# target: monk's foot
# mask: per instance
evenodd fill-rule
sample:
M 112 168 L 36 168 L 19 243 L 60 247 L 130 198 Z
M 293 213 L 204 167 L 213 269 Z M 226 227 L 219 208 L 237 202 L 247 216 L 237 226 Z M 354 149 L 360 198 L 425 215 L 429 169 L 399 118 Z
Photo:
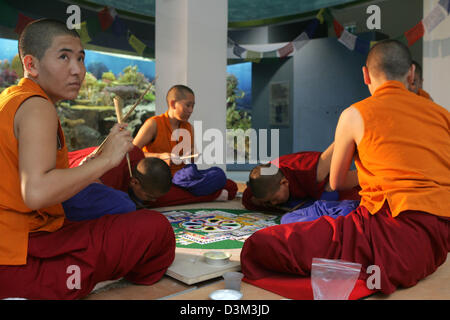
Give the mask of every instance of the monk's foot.
M 227 201 L 228 199 L 228 191 L 224 189 L 223 189 L 221 193 L 214 201 Z

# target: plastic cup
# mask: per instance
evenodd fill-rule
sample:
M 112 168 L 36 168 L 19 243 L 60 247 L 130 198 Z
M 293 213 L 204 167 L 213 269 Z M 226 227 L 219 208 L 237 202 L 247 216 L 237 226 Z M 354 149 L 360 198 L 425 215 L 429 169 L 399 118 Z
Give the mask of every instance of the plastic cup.
M 244 273 L 236 272 L 227 272 L 223 274 L 223 277 L 225 281 L 225 288 L 228 289 L 239 291 L 240 291 L 242 279 L 244 275 L 242 274 Z

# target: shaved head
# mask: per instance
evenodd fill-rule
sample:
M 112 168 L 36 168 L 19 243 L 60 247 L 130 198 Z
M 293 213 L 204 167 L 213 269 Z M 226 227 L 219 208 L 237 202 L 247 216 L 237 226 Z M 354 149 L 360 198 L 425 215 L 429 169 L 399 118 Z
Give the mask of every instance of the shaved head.
M 403 81 L 407 75 L 412 63 L 412 60 L 410 52 L 407 46 L 401 42 L 396 40 L 386 40 L 379 42 L 372 47 L 367 58 L 366 64 L 370 74 L 378 78 L 385 78 L 385 80 L 394 80 Z
M 67 36 L 67 35 L 79 38 L 79 34 L 74 30 L 68 29 L 65 23 L 57 20 L 49 19 L 44 19 L 46 18 L 33 21 L 27 25 L 19 36 L 18 49 L 21 61 L 23 60 L 24 56 L 31 55 L 35 57 L 39 60 L 41 60 L 47 49 L 51 47 L 53 42 L 53 39 L 58 36 Z
M 257 199 L 261 199 L 265 198 L 270 194 L 277 192 L 280 187 L 280 181 L 284 176 L 280 169 L 276 168 L 275 174 L 271 175 L 265 175 L 261 173 L 262 168 L 268 168 L 274 165 L 269 163 L 270 164 L 265 164 L 259 165 L 252 169 L 249 175 L 249 180 L 247 184 L 253 194 Z
M 160 194 L 164 194 L 168 192 L 171 186 L 171 174 L 169 166 L 162 160 L 158 158 L 150 157 L 141 160 L 133 170 L 133 177 L 138 179 L 143 189 L 147 192 L 155 192 Z
M 179 85 L 175 85 L 169 89 L 167 95 L 166 94 L 166 99 L 168 106 L 170 100 L 180 101 L 181 100 L 186 99 L 187 94 L 191 94 L 194 95 L 194 93 L 192 89 L 184 85 L 183 85 L 177 84 Z

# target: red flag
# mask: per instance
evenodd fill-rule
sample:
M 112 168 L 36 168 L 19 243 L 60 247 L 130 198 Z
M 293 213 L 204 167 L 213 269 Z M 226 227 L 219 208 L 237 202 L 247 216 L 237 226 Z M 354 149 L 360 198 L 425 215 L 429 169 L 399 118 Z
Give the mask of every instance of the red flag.
M 286 57 L 291 53 L 293 52 L 294 48 L 292 42 L 289 42 L 288 44 L 278 50 L 279 54 L 279 57 L 282 58 Z
M 340 38 L 343 31 L 344 31 L 344 27 L 336 20 L 333 20 L 334 30 L 336 34 L 337 37 Z
M 423 24 L 421 20 L 416 26 L 409 30 L 405 32 L 405 36 L 408 41 L 408 45 L 411 46 L 418 40 L 424 36 L 425 30 L 425 29 Z
M 23 13 L 18 13 L 18 20 L 14 31 L 18 34 L 20 34 L 27 25 L 31 22 L 35 20 L 22 14 Z
M 106 30 L 113 24 L 114 20 L 114 19 L 110 13 L 108 7 L 106 7 L 98 13 L 98 17 L 101 27 L 101 28 L 104 32 Z

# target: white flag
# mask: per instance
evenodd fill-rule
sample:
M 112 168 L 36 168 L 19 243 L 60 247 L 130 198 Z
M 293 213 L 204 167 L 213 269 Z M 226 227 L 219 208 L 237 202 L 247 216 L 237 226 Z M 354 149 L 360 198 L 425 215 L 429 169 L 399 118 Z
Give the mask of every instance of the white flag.
M 446 15 L 440 6 L 435 6 L 433 10 L 423 19 L 423 23 L 427 33 L 429 33 L 446 18 Z
M 293 42 L 294 46 L 297 51 L 301 49 L 302 47 L 308 43 L 309 39 L 309 38 L 306 32 L 302 32 L 298 37 L 293 40 Z
M 341 37 L 337 40 L 346 46 L 349 49 L 353 51 L 355 48 L 357 37 L 357 36 L 351 33 L 346 30 L 344 30 L 341 35 Z

